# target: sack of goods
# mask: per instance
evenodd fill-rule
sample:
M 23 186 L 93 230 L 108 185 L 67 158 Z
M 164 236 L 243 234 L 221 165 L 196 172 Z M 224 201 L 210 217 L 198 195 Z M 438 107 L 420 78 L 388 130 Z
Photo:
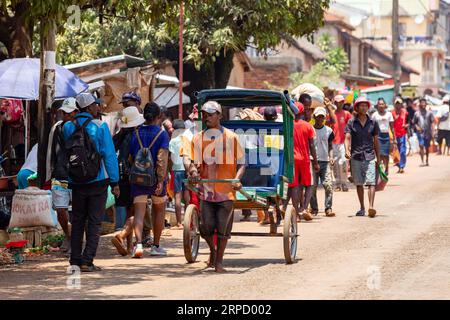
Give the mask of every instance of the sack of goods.
M 17 190 L 13 198 L 11 213 L 11 218 L 9 226 L 10 228 L 19 227 L 32 227 L 43 226 L 54 227 L 58 224 L 56 212 L 52 209 L 52 199 L 51 192 L 31 187 L 23 190 Z
M 305 83 L 295 88 L 291 93 L 295 98 L 298 102 L 299 97 L 303 94 L 307 94 L 311 96 L 312 100 L 312 107 L 315 108 L 319 106 L 323 106 L 324 102 L 324 96 L 325 98 L 323 91 L 316 86 L 310 83 Z

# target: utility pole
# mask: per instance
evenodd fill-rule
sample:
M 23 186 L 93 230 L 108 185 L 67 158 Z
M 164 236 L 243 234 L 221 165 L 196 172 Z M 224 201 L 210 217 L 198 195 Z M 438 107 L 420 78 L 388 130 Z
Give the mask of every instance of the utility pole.
M 51 123 L 50 114 L 52 104 L 54 99 L 55 91 L 55 72 L 56 66 L 55 55 L 56 43 L 55 39 L 56 29 L 56 23 L 52 20 L 47 21 L 41 20 L 42 31 L 40 37 L 41 46 L 40 63 L 39 103 L 38 107 L 38 169 L 39 185 L 42 189 L 46 179 L 46 158 L 49 132 Z
M 184 5 L 183 0 L 181 0 L 180 7 L 179 38 L 179 112 L 178 117 L 179 119 L 183 119 L 183 90 L 182 92 L 183 86 L 183 41 L 184 19 Z
M 394 66 L 394 99 L 399 95 L 400 91 L 401 66 L 400 63 L 399 39 L 399 0 L 393 0 L 392 23 L 392 54 Z

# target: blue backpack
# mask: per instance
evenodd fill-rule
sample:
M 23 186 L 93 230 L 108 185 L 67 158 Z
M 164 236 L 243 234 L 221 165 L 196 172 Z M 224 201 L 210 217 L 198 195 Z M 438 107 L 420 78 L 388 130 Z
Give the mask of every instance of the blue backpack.
M 136 128 L 136 135 L 140 148 L 136 155 L 132 166 L 130 172 L 130 183 L 136 185 L 149 187 L 153 186 L 157 184 L 156 168 L 151 154 L 151 149 L 154 144 L 159 137 L 163 132 L 162 128 L 159 133 L 155 137 L 148 147 L 143 147 L 142 141 L 140 137 L 138 128 Z

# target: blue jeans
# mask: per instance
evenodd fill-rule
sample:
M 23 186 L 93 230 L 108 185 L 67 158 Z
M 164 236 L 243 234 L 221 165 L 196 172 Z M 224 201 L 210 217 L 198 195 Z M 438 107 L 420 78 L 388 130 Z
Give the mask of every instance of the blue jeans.
M 400 155 L 400 161 L 398 165 L 398 166 L 400 169 L 404 169 L 406 165 L 406 158 L 407 160 L 406 151 L 406 143 L 407 135 L 402 136 L 404 137 L 398 137 L 397 140 L 397 145 Z
M 117 230 L 123 228 L 124 224 L 125 226 L 127 212 L 127 208 L 122 206 L 116 206 L 116 214 L 115 229 Z

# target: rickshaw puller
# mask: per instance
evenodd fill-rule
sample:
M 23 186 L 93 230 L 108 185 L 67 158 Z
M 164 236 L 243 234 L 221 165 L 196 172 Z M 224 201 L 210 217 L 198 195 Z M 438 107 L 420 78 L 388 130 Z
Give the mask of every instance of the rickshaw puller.
M 194 136 L 191 145 L 191 162 L 187 169 L 190 180 L 194 183 L 200 179 L 216 179 L 220 180 L 231 179 L 240 180 L 245 172 L 244 152 L 235 133 L 221 126 L 222 108 L 216 101 L 208 101 L 202 107 L 202 119 L 207 128 Z M 214 267 L 216 272 L 225 272 L 223 265 L 223 258 L 228 239 L 230 238 L 233 221 L 233 204 L 235 200 L 235 191 L 242 188 L 242 183 L 237 182 L 233 183 L 201 183 L 200 188 L 200 233 L 207 243 L 210 249 L 210 256 L 207 267 Z M 216 250 L 213 237 L 215 228 L 218 232 L 218 242 Z

